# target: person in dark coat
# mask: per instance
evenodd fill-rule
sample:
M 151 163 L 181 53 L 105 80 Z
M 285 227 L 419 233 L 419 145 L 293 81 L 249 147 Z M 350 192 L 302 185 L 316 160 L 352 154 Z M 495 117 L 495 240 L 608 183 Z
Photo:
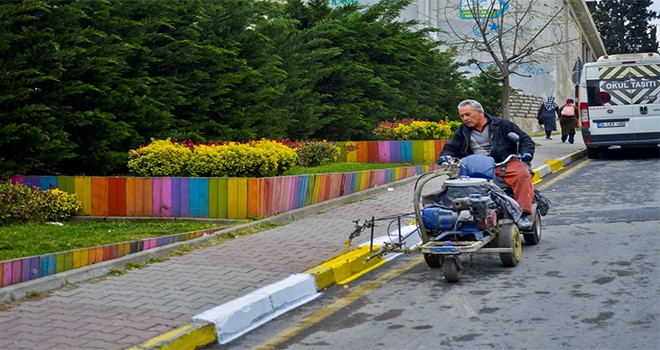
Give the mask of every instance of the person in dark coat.
M 552 140 L 550 136 L 551 136 L 552 132 L 557 130 L 556 120 L 559 116 L 559 108 L 555 101 L 554 96 L 549 96 L 546 101 L 542 103 L 538 111 L 538 117 L 539 123 L 544 125 L 545 132 L 547 140 Z
M 561 130 L 562 135 L 561 136 L 562 144 L 568 139 L 569 143 L 572 144 L 574 143 L 574 137 L 576 133 L 576 129 L 578 126 L 578 111 L 575 105 L 573 99 L 570 98 L 566 100 L 566 104 L 560 108 L 560 114 L 559 119 Z
M 474 100 L 464 100 L 458 105 L 459 113 L 463 122 L 449 141 L 445 145 L 438 160 L 438 165 L 447 162 L 449 156 L 453 157 L 462 158 L 472 154 L 483 154 L 491 156 L 497 162 L 501 162 L 511 154 L 520 153 L 520 161 L 516 159 L 509 162 L 504 170 L 503 179 L 512 189 L 514 193 L 514 198 L 521 208 L 523 215 L 517 222 L 519 228 L 526 230 L 532 227 L 530 216 L 532 212 L 532 204 L 534 196 L 534 188 L 530 171 L 526 164 L 532 161 L 536 143 L 524 131 L 513 122 L 486 114 L 480 103 Z M 507 137 L 510 132 L 516 133 L 519 137 L 519 150 L 516 143 Z M 495 174 L 499 177 L 501 168 L 495 168 Z

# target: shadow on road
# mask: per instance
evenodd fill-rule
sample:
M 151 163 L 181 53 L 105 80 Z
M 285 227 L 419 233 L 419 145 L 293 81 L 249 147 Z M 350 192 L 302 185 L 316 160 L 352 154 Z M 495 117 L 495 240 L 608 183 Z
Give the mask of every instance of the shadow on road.
M 612 149 L 599 152 L 600 159 L 607 160 L 627 160 L 640 159 L 638 160 L 647 159 L 660 159 L 660 148 L 640 148 L 638 149 Z

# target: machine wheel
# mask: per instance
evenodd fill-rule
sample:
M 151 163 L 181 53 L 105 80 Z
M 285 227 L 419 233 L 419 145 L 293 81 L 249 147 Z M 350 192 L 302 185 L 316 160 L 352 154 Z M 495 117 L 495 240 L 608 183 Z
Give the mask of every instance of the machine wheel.
M 441 256 L 438 254 L 424 253 L 424 258 L 428 266 L 432 268 L 437 268 L 441 267 Z
M 526 243 L 530 245 L 535 245 L 539 243 L 541 239 L 542 232 L 541 221 L 541 216 L 537 209 L 534 217 L 533 226 L 531 231 L 523 231 L 523 237 Z
M 593 148 L 587 147 L 586 151 L 588 159 L 597 159 L 599 158 L 599 154 L 600 152 L 598 148 Z
M 506 224 L 501 227 L 499 235 L 499 247 L 504 248 L 513 248 L 513 252 L 509 253 L 498 253 L 503 264 L 507 267 L 513 267 L 517 265 L 521 259 L 522 255 L 522 241 L 518 227 L 514 224 Z
M 458 257 L 451 256 L 449 257 L 445 257 L 442 265 L 443 269 L 443 273 L 444 277 L 447 282 L 459 282 L 462 276 L 462 272 L 463 271 L 459 270 L 458 264 L 455 259 L 458 259 Z

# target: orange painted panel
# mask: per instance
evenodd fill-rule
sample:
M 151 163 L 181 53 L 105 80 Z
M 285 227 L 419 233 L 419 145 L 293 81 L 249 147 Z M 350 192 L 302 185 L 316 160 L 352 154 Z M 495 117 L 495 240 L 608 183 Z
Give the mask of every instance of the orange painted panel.
M 126 216 L 126 178 L 122 177 L 113 177 L 108 179 L 109 185 L 109 195 L 108 199 L 109 205 L 109 216 Z
M 96 262 L 96 248 L 90 248 L 86 251 L 88 251 L 88 265 L 90 265 Z
M 329 190 L 328 185 L 328 175 L 323 173 L 320 177 L 319 192 L 319 196 L 318 200 L 319 202 L 324 201 L 328 199 L 328 194 Z
M 368 163 L 378 163 L 379 161 L 379 145 L 378 141 L 369 141 L 367 142 L 368 148 L 368 152 L 367 150 L 368 156 L 368 160 L 367 158 Z
M 270 186 L 270 178 L 264 178 L 259 180 L 259 184 L 260 198 L 258 207 L 258 217 L 264 217 L 268 215 L 269 192 Z
M 138 216 L 136 203 L 137 199 L 137 179 L 133 177 L 128 177 L 130 178 L 126 178 L 126 191 L 125 189 L 126 195 L 125 201 L 126 211 L 126 216 Z
M 151 178 L 142 178 L 138 180 L 138 191 L 139 196 L 137 197 L 138 203 L 138 216 L 153 216 L 153 182 Z
M 91 214 L 93 216 L 108 216 L 108 195 L 109 187 L 108 178 L 104 177 L 92 177 L 91 181 L 92 191 L 92 203 Z
M 260 179 L 256 178 L 249 178 L 247 186 L 248 186 L 247 213 L 248 217 L 259 217 L 259 212 L 260 198 L 259 194 L 260 186 Z
M 356 142 L 358 148 L 357 151 L 357 162 L 362 163 L 367 163 L 368 161 L 368 142 L 366 141 L 360 141 Z

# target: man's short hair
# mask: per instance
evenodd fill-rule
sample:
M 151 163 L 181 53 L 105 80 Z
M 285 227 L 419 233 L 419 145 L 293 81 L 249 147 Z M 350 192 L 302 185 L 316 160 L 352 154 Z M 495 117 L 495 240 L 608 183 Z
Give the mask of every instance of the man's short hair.
M 468 105 L 472 106 L 475 111 L 480 110 L 480 111 L 484 111 L 483 107 L 482 106 L 479 102 L 475 100 L 468 99 L 460 102 L 458 106 L 458 109 L 467 105 Z

